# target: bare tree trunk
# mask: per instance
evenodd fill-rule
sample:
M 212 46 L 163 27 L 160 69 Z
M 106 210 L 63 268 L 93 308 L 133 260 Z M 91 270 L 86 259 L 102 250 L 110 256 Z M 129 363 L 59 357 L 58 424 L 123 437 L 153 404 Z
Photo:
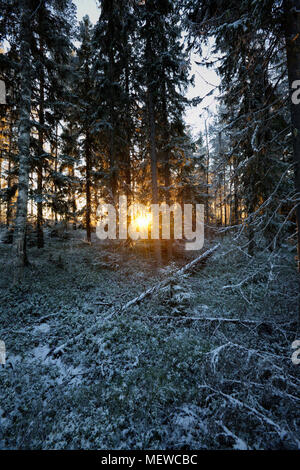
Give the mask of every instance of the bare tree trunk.
M 131 203 L 131 199 L 132 195 L 131 188 L 131 156 L 130 152 L 131 142 L 131 133 L 129 129 L 130 123 L 130 107 L 128 102 L 126 117 L 127 125 L 127 139 L 125 153 L 125 176 L 126 192 L 128 204 L 130 207 Z M 129 99 L 129 93 L 130 95 L 129 86 L 129 64 L 128 66 L 129 59 L 127 54 L 126 54 L 125 77 L 125 86 L 127 99 Z M 130 222 L 128 219 L 128 226 Z
M 31 125 L 30 121 L 31 103 L 31 68 L 30 45 L 30 12 L 28 0 L 21 1 L 22 11 L 20 30 L 20 40 L 21 44 L 20 53 L 20 82 L 21 86 L 20 101 L 20 109 L 19 132 L 18 144 L 19 160 L 19 179 L 18 190 L 17 211 L 15 223 L 15 235 L 14 239 L 15 257 L 17 267 L 23 267 L 27 264 L 26 247 L 26 235 L 27 213 L 29 178 L 30 137 Z
M 234 224 L 237 225 L 239 224 L 239 211 L 238 206 L 239 208 L 238 191 L 238 178 L 236 173 L 237 167 L 237 163 L 235 155 L 233 158 L 233 173 L 234 193 L 234 209 L 233 207 L 234 213 Z
M 8 229 L 11 221 L 11 200 L 10 191 L 12 180 L 11 171 L 11 167 L 12 161 L 11 163 L 12 145 L 12 138 L 13 140 L 12 131 L 13 126 L 12 123 L 12 116 L 10 116 L 9 137 L 8 159 L 8 176 L 7 185 L 8 193 L 7 197 L 6 214 L 6 225 Z
M 111 176 L 110 175 L 111 183 L 111 189 L 113 202 L 116 207 L 117 199 L 118 181 L 119 163 L 117 160 L 115 138 L 116 117 L 115 112 L 115 98 L 112 89 L 109 96 L 110 120 L 111 129 L 110 132 L 109 153 Z M 109 53 L 109 79 L 112 87 L 115 80 L 115 62 L 114 53 L 111 45 Z M 111 33 L 111 34 L 113 38 L 113 33 Z M 113 5 L 110 6 L 113 7 Z
M 158 203 L 158 183 L 157 160 L 156 144 L 155 129 L 155 122 L 153 105 L 153 101 L 152 92 L 149 90 L 148 95 L 149 129 L 150 147 L 151 165 L 152 187 L 152 202 L 156 204 Z
M 223 175 L 223 195 L 221 204 L 224 208 L 224 225 L 226 228 L 227 224 L 227 215 L 226 196 L 226 164 L 223 153 L 222 133 L 220 130 L 218 137 L 219 137 L 219 154 L 220 160 L 223 159 L 224 170 Z M 222 221 L 222 226 L 223 224 L 223 216 L 221 217 Z
M 171 196 L 170 191 L 171 181 L 170 160 L 170 156 L 169 151 L 167 147 L 169 142 L 169 127 L 167 107 L 166 96 L 166 84 L 164 80 L 163 88 L 164 92 L 163 99 L 163 130 L 164 128 L 163 137 L 163 144 L 165 148 L 163 150 L 163 168 L 165 191 L 165 200 L 166 204 L 170 206 L 171 202 Z M 173 249 L 173 240 L 171 235 L 171 240 L 166 240 L 168 260 L 172 259 Z
M 157 160 L 156 144 L 155 129 L 155 124 L 154 111 L 152 91 L 148 90 L 148 103 L 149 125 L 149 140 L 150 146 L 151 168 L 152 190 L 152 204 L 159 204 L 158 191 L 158 183 Z M 161 264 L 161 245 L 160 240 L 154 240 L 155 255 L 158 264 Z
M 44 137 L 44 126 L 45 122 L 44 111 L 44 94 L 45 82 L 43 66 L 41 66 L 40 71 L 40 79 L 39 114 L 39 129 L 38 133 L 39 147 L 39 160 L 37 170 L 37 177 L 38 175 L 37 186 L 38 199 L 37 208 L 37 248 L 44 248 L 43 223 L 43 203 L 42 199 L 43 189 L 43 169 Z M 41 57 L 43 54 L 43 44 L 41 40 L 40 45 L 40 49 Z
M 252 214 L 254 210 L 254 206 L 252 204 L 249 209 L 250 217 L 248 214 L 249 219 L 248 224 L 249 225 L 248 230 L 248 252 L 249 256 L 253 256 L 254 254 L 255 243 L 254 238 L 254 231 L 252 223 L 253 221 L 251 215 Z
M 58 167 L 58 125 L 56 122 L 55 137 L 55 160 L 54 169 L 55 173 L 57 173 Z M 55 225 L 56 225 L 58 220 L 57 211 L 56 205 L 55 204 L 54 211 L 54 215 Z M 57 190 L 57 186 L 55 182 L 54 187 L 54 192 L 56 196 Z
M 148 113 L 149 129 L 149 139 L 150 149 L 151 169 L 152 193 L 152 204 L 159 204 L 158 189 L 158 180 L 157 161 L 156 140 L 155 119 L 155 115 L 153 99 L 153 85 L 151 84 L 152 78 L 150 75 L 147 78 Z M 158 264 L 161 264 L 161 245 L 160 240 L 154 240 L 155 257 Z M 153 55 L 151 41 L 148 37 L 146 51 L 147 62 L 150 64 L 153 62 Z
M 229 186 L 229 222 L 229 226 L 233 225 L 232 224 L 232 186 L 233 182 L 232 169 L 232 165 L 230 160 L 229 175 L 230 175 L 229 178 L 230 183 Z
M 224 214 L 224 225 L 226 228 L 227 224 L 227 202 L 226 185 L 226 165 L 224 165 L 223 185 L 223 196 Z
M 208 136 L 207 121 L 205 118 L 205 128 L 206 144 L 207 156 L 206 175 L 206 192 L 207 196 L 206 205 L 206 214 L 205 218 L 206 220 L 207 228 L 208 230 L 209 220 L 209 172 L 210 156 L 209 145 Z
M 73 215 L 73 230 L 75 231 L 77 228 L 76 212 L 77 210 L 76 199 L 75 190 L 73 186 L 72 187 L 71 203 Z M 74 166 L 75 165 L 72 165 L 70 174 L 73 179 L 75 175 Z
M 86 172 L 86 230 L 87 240 L 90 244 L 91 240 L 91 169 L 90 138 L 88 130 L 86 133 L 85 146 L 85 150 Z

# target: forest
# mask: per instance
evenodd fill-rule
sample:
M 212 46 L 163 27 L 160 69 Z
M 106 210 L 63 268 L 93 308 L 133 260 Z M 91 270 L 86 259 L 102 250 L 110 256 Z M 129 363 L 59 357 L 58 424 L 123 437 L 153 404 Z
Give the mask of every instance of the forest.
M 0 450 L 280 450 L 300 450 L 300 25 L 300 0 L 76 0 L 0 0 Z M 88 6 L 93 2 L 97 15 Z

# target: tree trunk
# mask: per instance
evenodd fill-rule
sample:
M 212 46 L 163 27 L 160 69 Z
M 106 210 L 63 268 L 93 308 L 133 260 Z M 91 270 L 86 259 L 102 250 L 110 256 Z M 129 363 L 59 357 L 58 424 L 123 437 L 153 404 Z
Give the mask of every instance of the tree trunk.
M 57 173 L 58 169 L 58 125 L 56 122 L 55 137 L 55 159 L 54 168 L 55 174 Z M 55 225 L 57 224 L 58 220 L 57 208 L 57 204 L 55 201 L 54 211 L 54 215 Z M 57 186 L 55 182 L 54 187 L 54 192 L 56 198 L 57 192 Z
M 165 200 L 166 204 L 170 206 L 171 202 L 171 196 L 170 191 L 171 181 L 170 160 L 170 156 L 169 151 L 167 147 L 169 142 L 169 127 L 167 107 L 166 84 L 164 80 L 163 87 L 164 94 L 163 97 L 163 111 L 162 109 L 163 121 L 162 123 L 163 127 L 163 146 L 165 147 L 163 150 L 163 170 L 165 190 Z M 173 240 L 171 234 L 171 240 L 166 240 L 167 250 L 167 254 L 169 261 L 172 257 L 173 251 Z
M 110 177 L 112 197 L 115 207 L 117 203 L 118 175 L 119 170 L 116 152 L 115 135 L 116 120 L 115 107 L 115 100 L 114 89 L 113 85 L 115 81 L 115 59 L 113 47 L 114 29 L 112 17 L 113 4 L 111 1 L 110 8 L 110 14 L 109 33 L 111 40 L 111 45 L 109 51 L 109 68 L 108 73 L 111 86 L 109 97 L 109 109 L 111 130 L 110 131 L 109 151 L 110 169 L 111 173 Z
M 234 195 L 234 224 L 237 225 L 239 224 L 239 212 L 238 205 L 239 207 L 238 192 L 238 177 L 236 172 L 237 170 L 237 159 L 234 155 L 233 160 L 233 175 Z
M 127 127 L 127 139 L 125 151 L 125 174 L 126 194 L 129 207 L 131 204 L 131 158 L 130 152 L 131 144 L 130 115 L 130 102 L 129 79 L 129 64 L 128 66 L 129 60 L 128 55 L 126 54 L 125 77 L 125 86 L 127 101 L 126 121 Z
M 207 121 L 205 118 L 205 126 L 206 146 L 207 155 L 206 174 L 206 192 L 207 196 L 206 205 L 206 212 L 205 210 L 206 216 L 205 216 L 207 228 L 208 230 L 209 220 L 209 172 L 210 158 L 209 143 L 208 136 Z
M 152 204 L 159 204 L 158 191 L 158 184 L 157 161 L 156 143 L 155 130 L 155 125 L 154 110 L 152 92 L 148 90 L 148 106 L 149 128 L 149 138 L 150 148 L 151 168 L 152 190 Z M 161 247 L 160 240 L 154 240 L 155 255 L 158 264 L 161 264 Z
M 86 172 L 86 230 L 87 240 L 90 244 L 91 240 L 91 163 L 90 142 L 90 138 L 88 130 L 86 133 L 85 146 L 85 150 Z
M 12 133 L 13 127 L 12 120 L 12 116 L 10 116 L 9 138 L 8 159 L 8 175 L 7 186 L 8 192 L 6 210 L 6 224 L 7 228 L 9 228 L 11 220 L 11 199 L 10 190 L 12 181 L 11 168 L 12 163 L 11 159 L 12 151 L 12 141 L 13 137 Z
M 22 8 L 22 12 L 20 28 L 20 40 L 21 44 L 20 53 L 20 85 L 21 83 L 20 104 L 19 135 L 18 142 L 19 164 L 19 179 L 18 190 L 17 211 L 15 225 L 15 233 L 14 242 L 16 266 L 22 268 L 27 264 L 26 247 L 26 235 L 27 213 L 29 174 L 30 140 L 31 122 L 30 124 L 31 101 L 31 68 L 30 45 L 30 12 L 28 0 L 23 0 L 21 4 Z
M 77 208 L 76 201 L 76 197 L 75 192 L 73 186 L 72 187 L 72 203 L 73 221 L 73 228 L 74 232 L 77 228 L 77 224 L 76 221 L 77 219 L 76 214 Z M 72 166 L 71 171 L 71 175 L 73 179 L 75 175 L 74 169 L 74 166 Z
M 152 92 L 148 90 L 148 102 L 149 124 L 149 137 L 150 147 L 151 167 L 152 189 L 152 204 L 159 204 L 158 193 L 158 183 L 157 160 L 156 144 L 155 129 L 155 123 L 154 112 L 153 99 Z M 161 264 L 161 247 L 160 240 L 154 240 L 155 253 L 156 259 L 158 264 Z
M 148 70 L 147 85 L 148 109 L 149 137 L 150 154 L 151 164 L 151 170 L 152 192 L 152 204 L 159 204 L 158 189 L 158 181 L 157 160 L 156 141 L 155 118 L 155 114 L 153 98 L 153 87 L 152 83 L 153 78 L 150 74 Z M 147 38 L 146 55 L 147 63 L 149 64 L 153 63 L 153 53 L 151 43 L 151 39 Z M 160 240 L 154 240 L 155 257 L 158 264 L 161 264 L 161 245 Z
M 42 65 L 40 68 L 40 77 L 39 84 L 40 88 L 39 105 L 39 129 L 38 133 L 39 147 L 39 160 L 37 170 L 37 177 L 38 175 L 37 184 L 38 201 L 37 206 L 37 247 L 41 249 L 44 247 L 43 224 L 43 203 L 42 199 L 43 195 L 43 169 L 44 137 L 44 126 L 45 122 L 44 111 L 44 91 L 45 85 L 44 70 Z M 43 44 L 40 40 L 40 51 L 41 57 L 43 54 Z

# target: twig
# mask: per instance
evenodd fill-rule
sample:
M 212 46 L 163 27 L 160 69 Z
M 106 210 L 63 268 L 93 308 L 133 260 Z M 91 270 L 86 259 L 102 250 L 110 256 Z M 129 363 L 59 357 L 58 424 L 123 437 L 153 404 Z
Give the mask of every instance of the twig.
M 242 323 L 247 324 L 252 324 L 259 325 L 263 323 L 270 323 L 271 325 L 271 322 L 266 322 L 251 320 L 244 320 L 236 318 L 221 318 L 215 317 L 211 318 L 207 317 L 181 317 L 161 316 L 155 316 L 152 318 L 159 319 L 170 319 L 178 321 L 183 321 L 188 320 L 199 321 L 220 322 Z

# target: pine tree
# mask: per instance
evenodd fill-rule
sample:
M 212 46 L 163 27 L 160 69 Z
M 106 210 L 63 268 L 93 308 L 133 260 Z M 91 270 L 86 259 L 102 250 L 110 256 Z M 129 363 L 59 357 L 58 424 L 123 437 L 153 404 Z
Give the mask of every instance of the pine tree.
M 103 0 L 99 2 L 101 9 L 101 14 L 98 22 L 95 27 L 95 31 L 93 40 L 95 61 L 94 69 L 95 77 L 95 99 L 99 104 L 95 121 L 95 129 L 98 133 L 99 142 L 103 149 L 103 153 L 106 157 L 108 167 L 107 178 L 108 183 L 107 188 L 110 200 L 116 202 L 117 190 L 125 190 L 125 194 L 131 197 L 131 177 L 130 158 L 133 130 L 133 119 L 132 115 L 133 107 L 133 73 L 135 57 L 133 49 L 133 40 L 136 29 L 133 7 L 129 1 Z
M 148 136 L 151 167 L 152 203 L 158 204 L 161 192 L 167 204 L 171 204 L 172 168 L 171 160 L 172 148 L 176 139 L 184 135 L 183 112 L 187 102 L 183 95 L 188 83 L 189 63 L 181 42 L 181 31 L 179 21 L 179 10 L 173 3 L 167 0 L 160 2 L 152 0 L 139 7 L 142 48 L 141 66 L 139 72 L 141 81 L 145 82 L 141 85 L 141 97 L 145 104 L 149 132 Z M 156 245 L 156 257 L 160 261 L 159 246 Z M 163 185 L 159 192 L 159 184 L 161 178 Z M 168 247 L 169 257 L 171 254 L 171 243 Z
M 75 94 L 77 103 L 74 117 L 78 127 L 78 135 L 80 140 L 81 152 L 84 162 L 84 180 L 86 205 L 85 210 L 85 221 L 87 240 L 90 244 L 91 240 L 91 197 L 92 175 L 94 160 L 94 145 L 93 124 L 95 116 L 94 85 L 94 80 L 92 71 L 93 55 L 92 41 L 93 29 L 88 17 L 84 17 L 83 21 L 80 24 L 80 30 L 79 39 L 81 43 L 80 47 L 77 52 L 78 63 L 77 64 L 77 77 L 75 89 Z
M 283 38 L 283 22 L 282 11 L 277 1 L 252 2 L 245 0 L 241 2 L 199 2 L 195 5 L 187 2 L 188 9 L 190 7 L 189 25 L 191 36 L 204 39 L 210 35 L 215 37 L 216 51 L 221 53 L 219 72 L 222 77 L 222 100 L 227 109 L 224 119 L 227 123 L 226 128 L 232 138 L 231 156 L 228 161 L 232 159 L 234 164 L 235 208 L 235 219 L 237 219 L 237 201 L 245 208 L 247 220 L 249 241 L 248 245 L 250 255 L 254 250 L 254 231 L 261 230 L 272 245 L 271 233 L 275 244 L 277 239 L 276 234 L 282 220 L 281 212 L 275 207 L 282 207 L 282 193 L 284 185 L 277 187 L 279 181 L 285 181 L 284 175 L 289 162 L 283 158 L 282 142 L 286 140 L 288 132 L 284 102 L 286 94 L 283 71 L 279 64 L 281 42 Z M 269 71 L 275 66 L 279 72 L 276 76 Z M 264 211 L 258 211 L 259 207 L 266 201 Z M 239 187 L 239 194 L 235 191 Z

